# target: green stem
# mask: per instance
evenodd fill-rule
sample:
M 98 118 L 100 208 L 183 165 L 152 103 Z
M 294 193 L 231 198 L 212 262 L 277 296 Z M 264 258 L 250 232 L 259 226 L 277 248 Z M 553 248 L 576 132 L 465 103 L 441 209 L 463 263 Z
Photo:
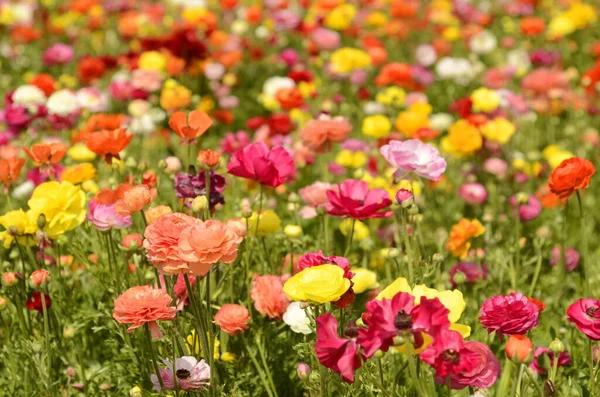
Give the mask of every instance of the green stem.
M 242 341 L 247 352 L 255 368 L 258 373 L 262 383 L 267 393 L 270 397 L 275 397 L 272 392 L 271 389 L 270 385 L 266 379 L 262 369 L 256 358 L 248 346 L 243 334 L 241 336 Z
M 409 340 L 405 345 L 407 348 L 407 356 L 409 371 L 411 377 L 413 381 L 414 388 L 419 396 L 427 396 L 427 392 L 423 389 L 418 375 L 414 356 L 412 351 L 413 347 L 411 342 Z
M 402 208 L 401 213 L 401 221 L 403 237 L 407 256 L 408 258 L 408 268 L 409 284 L 412 285 L 414 281 L 413 261 L 412 252 L 412 248 L 409 241 L 407 221 L 405 217 L 405 212 Z
M 543 258 L 539 249 L 538 248 L 536 267 L 534 271 L 534 276 L 531 283 L 528 296 L 532 298 L 535 290 L 535 289 L 539 276 L 541 269 L 542 262 Z
M 514 397 L 520 397 L 521 395 L 520 390 L 523 376 L 525 369 L 526 368 L 524 364 L 520 364 L 518 376 L 516 381 L 513 385 L 511 395 Z
M 588 240 L 586 224 L 581 197 L 579 190 L 576 193 L 578 203 L 580 212 L 581 229 L 582 235 L 583 252 L 583 256 L 584 282 L 584 297 L 590 297 L 591 287 L 590 282 L 590 278 L 592 274 L 589 268 L 589 261 L 590 263 L 588 244 Z
M 530 381 L 534 386 L 536 390 L 539 397 L 543 397 L 543 390 L 533 378 L 530 372 L 531 371 L 525 371 L 525 373 L 529 379 Z
M 44 337 L 46 349 L 47 364 L 48 386 L 50 395 L 53 396 L 52 375 L 52 353 L 50 339 L 50 334 L 48 316 L 46 305 L 45 292 L 41 291 L 42 308 L 44 325 Z
M 356 220 L 356 219 L 353 218 L 350 231 L 349 233 L 348 240 L 345 252 L 344 253 L 344 257 L 347 257 L 348 253 L 349 253 L 353 238 Z
M 272 389 L 274 396 L 278 396 L 277 390 L 274 384 L 266 359 L 263 346 L 257 335 L 256 337 L 256 341 L 258 348 L 259 354 L 266 373 L 265 375 Z
M 156 376 L 157 376 L 162 392 L 166 392 L 166 388 L 161 376 L 157 358 L 156 353 L 152 344 L 152 337 L 148 322 L 144 326 L 146 343 L 148 347 L 149 351 L 151 355 L 151 361 L 152 361 Z M 175 365 L 175 363 L 172 364 Z

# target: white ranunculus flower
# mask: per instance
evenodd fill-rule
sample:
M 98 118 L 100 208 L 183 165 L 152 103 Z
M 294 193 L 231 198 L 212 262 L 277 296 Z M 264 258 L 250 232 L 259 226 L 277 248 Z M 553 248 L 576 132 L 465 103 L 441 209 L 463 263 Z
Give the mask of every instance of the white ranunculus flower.
M 77 95 L 70 90 L 66 89 L 62 89 L 54 92 L 48 99 L 46 105 L 49 114 L 53 115 L 66 116 L 74 112 L 79 109 L 79 107 Z
M 379 103 L 374 101 L 368 101 L 363 105 L 363 109 L 365 113 L 369 115 L 380 114 L 385 113 L 385 105 Z
M 132 118 L 128 126 L 128 131 L 129 131 L 135 134 L 139 134 L 146 135 L 151 133 L 156 130 L 157 126 L 150 114 L 144 114 L 143 116 L 137 117 Z
M 18 200 L 23 200 L 29 198 L 35 188 L 35 185 L 33 181 L 29 180 L 28 180 L 15 187 L 14 188 L 11 194 L 13 198 L 17 199 Z
M 531 66 L 529 55 L 525 50 L 516 49 L 508 52 L 506 60 L 508 66 L 514 67 L 517 73 L 517 76 L 522 76 L 528 71 Z
M 424 44 L 417 47 L 415 55 L 418 63 L 424 67 L 428 67 L 432 65 L 436 62 L 437 58 L 437 53 L 433 46 L 428 44 Z
M 287 77 L 274 76 L 269 78 L 264 82 L 263 87 L 263 93 L 271 97 L 275 97 L 276 93 L 281 89 L 290 89 L 295 87 L 295 82 L 291 78 Z
M 305 334 L 309 334 L 312 333 L 312 329 L 310 327 L 310 320 L 307 315 L 304 309 L 301 308 L 301 302 L 291 302 L 288 306 L 286 311 L 283 316 L 283 321 L 291 328 L 293 332 Z
M 80 89 L 77 93 L 77 100 L 79 107 L 88 110 L 92 112 L 101 112 L 106 110 L 108 106 L 108 100 L 107 95 L 96 88 L 90 87 L 85 87 Z
M 46 96 L 42 90 L 36 86 L 27 84 L 19 87 L 14 91 L 12 96 L 12 100 L 14 104 L 19 105 L 26 107 L 31 110 L 36 110 L 38 106 L 44 104 L 46 100 Z
M 438 113 L 431 115 L 429 120 L 430 122 L 430 127 L 433 129 L 441 132 L 447 130 L 453 122 L 453 118 L 450 114 L 444 113 Z
M 493 51 L 497 46 L 497 39 L 494 34 L 487 30 L 483 30 L 472 37 L 470 41 L 470 47 L 473 52 L 477 54 L 487 54 Z

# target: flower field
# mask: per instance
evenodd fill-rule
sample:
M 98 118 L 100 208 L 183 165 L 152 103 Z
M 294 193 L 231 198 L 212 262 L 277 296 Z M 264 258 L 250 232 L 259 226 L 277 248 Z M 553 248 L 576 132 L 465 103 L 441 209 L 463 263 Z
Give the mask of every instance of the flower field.
M 600 0 L 0 0 L 0 263 L 0 396 L 233 396 L 526 397 L 600 397 L 600 241 L 600 188 L 595 168 L 600 162 Z

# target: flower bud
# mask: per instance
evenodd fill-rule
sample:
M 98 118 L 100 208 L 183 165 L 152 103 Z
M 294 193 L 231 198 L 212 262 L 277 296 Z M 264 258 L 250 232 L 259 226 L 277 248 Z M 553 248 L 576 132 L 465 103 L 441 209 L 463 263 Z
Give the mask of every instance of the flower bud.
M 203 150 L 198 153 L 197 160 L 199 165 L 203 165 L 209 168 L 213 168 L 218 165 L 220 159 L 221 153 L 210 150 Z
M 124 237 L 122 241 L 121 240 L 121 245 L 125 248 L 132 251 L 136 251 L 139 247 L 141 247 L 143 242 L 142 237 L 140 234 L 136 233 L 132 233 Z
M 17 273 L 13 272 L 6 272 L 2 274 L 1 282 L 2 280 L 2 285 L 6 287 L 15 285 L 18 281 L 18 277 Z
M 395 197 L 395 199 L 398 204 L 403 205 L 406 203 L 409 205 L 413 203 L 413 196 L 412 192 L 406 189 L 400 189 L 396 192 Z
M 526 204 L 529 202 L 529 196 L 528 194 L 523 192 L 520 192 L 516 194 L 516 197 L 517 203 L 521 205 Z
M 432 257 L 432 262 L 436 264 L 437 264 L 441 263 L 444 259 L 444 258 L 443 254 L 438 253 L 434 253 Z
M 38 288 L 48 283 L 50 279 L 50 275 L 48 271 L 44 269 L 38 269 L 40 270 L 35 270 L 30 276 L 30 283 L 33 288 Z
M 284 229 L 284 234 L 289 238 L 297 238 L 301 236 L 302 234 L 302 229 L 300 226 L 296 225 L 286 225 Z
M 70 378 L 75 378 L 77 375 L 77 370 L 73 367 L 69 366 L 65 371 L 66 376 Z
M 155 279 L 155 275 L 154 271 L 149 270 L 144 274 L 144 278 L 149 281 L 153 280 Z
M 130 157 L 126 160 L 125 164 L 127 168 L 132 169 L 136 168 L 137 167 L 137 163 L 135 159 L 136 158 Z
M 309 376 L 311 372 L 311 370 L 309 366 L 307 364 L 303 363 L 299 363 L 297 368 L 297 372 L 298 376 L 301 380 L 306 380 Z
M 136 386 L 129 391 L 129 396 L 132 397 L 143 397 L 142 389 L 140 387 Z
M 4 297 L 0 297 L 0 311 L 2 311 L 6 308 L 7 304 L 7 302 L 5 298 Z
M 534 353 L 534 348 L 533 344 L 530 339 L 524 336 L 520 335 L 513 335 L 509 337 L 509 338 L 505 348 L 505 352 L 508 358 L 514 362 L 519 363 L 528 364 L 532 362 Z
M 201 212 L 205 210 L 208 206 L 208 200 L 206 196 L 199 196 L 195 198 L 194 198 L 192 202 L 192 209 L 196 212 Z
M 44 214 L 40 214 L 37 220 L 37 226 L 39 230 L 43 230 L 46 225 L 46 218 Z
M 556 338 L 550 343 L 549 348 L 552 352 L 553 352 L 557 354 L 561 353 L 565 351 L 565 347 L 561 340 L 560 340 L 557 338 Z
M 400 252 L 399 250 L 395 248 L 390 248 L 387 254 L 387 257 L 391 259 L 397 258 L 400 256 Z
M 410 215 L 417 215 L 419 213 L 419 209 L 417 205 L 413 204 L 407 209 L 407 210 Z
M 63 334 L 64 338 L 69 339 L 73 338 L 75 336 L 75 332 L 73 328 L 69 327 L 64 327 L 63 332 Z
M 178 172 L 182 169 L 182 165 L 181 160 L 177 157 L 174 156 L 170 156 L 164 159 L 164 168 L 165 172 L 169 174 L 173 174 Z
M 103 383 L 99 385 L 99 388 L 103 391 L 110 391 L 112 387 L 111 385 L 106 383 Z

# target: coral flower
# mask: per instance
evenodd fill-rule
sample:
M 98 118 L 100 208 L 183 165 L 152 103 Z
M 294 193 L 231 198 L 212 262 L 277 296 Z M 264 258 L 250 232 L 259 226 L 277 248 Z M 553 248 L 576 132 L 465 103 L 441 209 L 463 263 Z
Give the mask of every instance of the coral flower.
M 317 341 L 315 347 L 316 354 L 319 361 L 322 365 L 341 375 L 343 380 L 349 383 L 354 382 L 354 373 L 362 364 L 361 357 L 359 351 L 359 345 L 353 337 L 358 336 L 357 330 L 352 329 L 353 332 L 346 332 L 351 339 L 342 338 L 338 336 L 338 323 L 334 316 L 328 312 L 320 316 L 316 319 L 317 331 Z
M 532 302 L 525 296 L 520 293 L 512 293 L 507 296 L 495 296 L 488 299 L 484 302 L 480 311 L 480 315 L 479 319 L 483 327 L 490 333 L 495 331 L 498 336 L 509 335 L 524 335 L 538 325 L 538 319 L 540 310 L 536 304 Z
M 177 309 L 170 305 L 172 298 L 167 293 L 160 289 L 155 289 L 149 286 L 136 286 L 127 290 L 118 297 L 114 302 L 113 318 L 121 324 L 131 324 L 127 330 L 129 332 L 146 324 L 148 324 L 153 338 L 159 338 L 163 336 L 157 323 L 158 320 L 171 320 L 175 319 Z
M 516 361 L 520 363 L 529 363 L 533 357 L 534 353 L 534 346 L 530 339 L 522 335 L 511 335 L 509 338 L 505 347 L 505 353 L 510 360 Z
M 412 74 L 411 69 L 409 64 L 393 62 L 388 64 L 384 66 L 379 74 L 375 80 L 375 84 L 378 86 L 396 85 L 404 87 L 411 88 L 415 85 L 412 79 Z
M 568 321 L 574 323 L 577 328 L 592 340 L 596 341 L 600 340 L 600 300 L 590 298 L 586 299 L 581 299 L 570 305 L 566 312 L 568 316 Z
M 397 169 L 395 176 L 400 177 L 412 173 L 424 178 L 435 181 L 439 180 L 446 169 L 446 162 L 440 155 L 438 150 L 434 147 L 417 140 L 409 140 L 404 142 L 393 140 L 379 149 L 381 153 L 391 166 Z
M 307 205 L 300 210 L 299 215 L 305 219 L 310 219 L 317 216 L 317 208 L 324 205 L 328 201 L 327 194 L 327 190 L 337 189 L 337 186 L 324 182 L 316 182 L 299 190 L 298 193 L 302 199 Z
M 549 185 L 551 192 L 563 199 L 567 199 L 576 191 L 587 188 L 590 182 L 591 177 L 594 175 L 595 171 L 594 165 L 589 161 L 585 159 L 574 157 L 563 161 L 552 173 L 549 180 Z
M 130 215 L 137 211 L 141 211 L 144 207 L 152 202 L 157 197 L 157 190 L 148 186 L 148 185 L 141 184 L 132 187 L 124 191 L 122 198 L 115 202 L 115 209 L 118 214 L 123 215 Z
M 425 362 L 431 365 L 436 371 L 435 375 L 439 377 L 443 377 L 454 374 L 471 371 L 477 364 L 479 359 L 478 354 L 467 348 L 460 333 L 449 329 L 441 329 L 439 333 L 435 336 L 434 341 L 431 345 L 420 354 L 420 358 Z
M 250 315 L 247 309 L 243 306 L 236 304 L 223 304 L 214 317 L 215 322 L 222 331 L 232 336 L 242 333 L 249 328 Z
M 173 113 L 169 120 L 169 125 L 178 136 L 182 139 L 184 143 L 188 144 L 195 139 L 203 135 L 213 123 L 212 119 L 204 112 L 196 111 L 192 111 L 187 115 L 183 112 L 179 111 L 174 113 Z
M 169 213 L 159 217 L 145 228 L 143 245 L 147 252 L 147 259 L 164 274 L 188 273 L 188 269 L 187 262 L 181 259 L 179 255 L 178 241 L 180 236 L 185 229 L 197 220 L 193 217 L 180 213 Z
M 86 143 L 87 148 L 99 156 L 104 157 L 107 163 L 111 164 L 113 158 L 120 159 L 119 153 L 127 147 L 134 136 L 127 133 L 126 129 L 122 128 L 112 130 L 103 130 L 90 133 L 87 138 Z
M 183 231 L 179 237 L 178 245 L 179 251 L 178 255 L 182 260 L 186 261 L 189 267 L 189 271 L 198 276 L 203 276 L 207 274 L 212 266 L 217 262 L 228 263 L 235 261 L 238 253 L 238 247 L 242 239 L 236 232 L 225 224 L 217 220 L 209 220 L 205 222 L 197 221 L 185 229 Z
M 392 216 L 393 211 L 385 211 L 392 203 L 386 190 L 378 188 L 374 189 L 369 189 L 367 182 L 353 179 L 348 179 L 339 185 L 338 191 L 332 190 L 327 191 L 327 195 L 329 202 L 325 204 L 328 214 L 336 216 L 347 216 L 354 219 L 362 220 L 370 218 L 375 218 L 388 217 Z
M 235 152 L 227 166 L 229 173 L 235 176 L 254 180 L 264 185 L 271 187 L 276 187 L 288 181 L 294 177 L 296 171 L 293 159 L 287 151 L 282 147 L 276 147 L 270 150 L 264 142 L 259 142 L 247 146 L 242 149 Z
M 24 147 L 23 149 L 31 160 L 38 165 L 46 166 L 60 162 L 66 153 L 68 148 L 65 144 L 61 143 L 53 143 L 47 144 L 43 143 L 39 143 L 31 146 L 31 148 Z
M 0 182 L 2 182 L 4 187 L 5 194 L 8 194 L 8 189 L 12 183 L 17 181 L 22 168 L 26 160 L 19 158 L 14 157 L 7 159 L 0 159 Z
M 261 276 L 254 276 L 250 293 L 250 295 L 254 303 L 254 306 L 258 312 L 272 319 L 280 319 L 286 311 L 290 301 L 283 291 L 283 284 L 285 280 L 283 277 L 274 275 L 263 275 Z
M 345 117 L 331 117 L 327 115 L 321 115 L 319 118 L 308 121 L 301 130 L 300 136 L 304 145 L 313 150 L 320 152 L 330 151 L 332 143 L 345 141 L 352 129 L 352 127 Z

